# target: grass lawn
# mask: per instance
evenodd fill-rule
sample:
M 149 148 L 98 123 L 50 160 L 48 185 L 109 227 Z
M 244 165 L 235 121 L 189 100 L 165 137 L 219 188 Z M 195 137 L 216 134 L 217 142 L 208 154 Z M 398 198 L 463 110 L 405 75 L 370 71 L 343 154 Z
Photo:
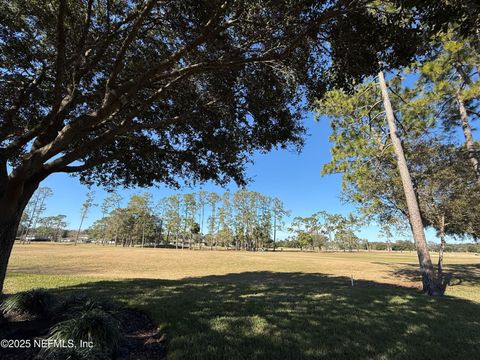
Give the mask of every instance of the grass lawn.
M 348 253 L 302 253 L 292 252 L 260 253 L 150 249 L 127 249 L 88 245 L 77 246 L 48 244 L 15 245 L 6 285 L 6 292 L 14 292 L 35 287 L 48 287 L 59 293 L 85 292 L 146 310 L 168 336 L 168 359 L 454 359 L 476 359 L 480 353 L 480 257 L 467 254 L 446 254 L 448 270 L 453 273 L 453 284 L 444 298 L 433 299 L 419 293 L 415 254 L 374 252 Z M 355 279 L 355 286 L 351 287 L 350 276 Z

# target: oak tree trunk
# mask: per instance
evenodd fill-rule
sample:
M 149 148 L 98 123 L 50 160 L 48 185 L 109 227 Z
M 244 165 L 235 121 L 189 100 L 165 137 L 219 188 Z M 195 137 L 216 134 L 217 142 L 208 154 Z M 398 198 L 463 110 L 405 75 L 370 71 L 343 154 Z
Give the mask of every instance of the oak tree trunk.
M 383 72 L 379 72 L 380 85 L 384 107 L 389 128 L 390 135 L 393 146 L 402 183 L 407 204 L 409 219 L 416 246 L 422 278 L 423 287 L 423 291 L 431 295 L 442 295 L 444 290 L 436 275 L 430 256 L 424 232 L 424 228 L 418 203 L 401 141 L 399 137 L 394 114 L 390 100 L 386 83 Z
M 3 288 L 9 260 L 16 236 L 18 227 L 24 210 L 28 202 L 39 185 L 39 182 L 30 182 L 26 183 L 14 179 L 1 181 L 3 186 L 0 187 L 0 296 L 3 292 Z
M 3 287 L 7 269 L 8 264 L 15 238 L 19 222 L 20 222 L 21 214 L 18 216 L 14 216 L 8 219 L 2 219 L 0 225 L 0 291 L 3 292 Z

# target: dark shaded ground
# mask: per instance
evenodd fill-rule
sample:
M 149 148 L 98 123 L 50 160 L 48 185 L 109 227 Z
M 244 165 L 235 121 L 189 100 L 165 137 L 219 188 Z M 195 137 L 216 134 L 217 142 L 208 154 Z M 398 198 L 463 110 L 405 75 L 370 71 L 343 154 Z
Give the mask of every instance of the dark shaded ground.
M 157 327 L 152 321 L 148 315 L 141 311 L 129 309 L 123 309 L 116 312 L 114 315 L 121 324 L 121 330 L 123 337 L 120 347 L 114 359 L 119 360 L 138 360 L 161 359 L 165 358 L 166 350 L 164 343 L 164 338 L 159 332 Z M 19 340 L 21 348 L 16 345 L 16 347 L 7 348 L 3 346 L 0 347 L 0 359 L 4 360 L 18 360 L 41 359 L 38 353 L 41 349 L 34 346 L 34 339 L 41 339 L 47 336 L 49 329 L 53 324 L 47 319 L 46 320 L 10 319 L 8 323 L 3 323 L 0 329 L 0 339 Z
M 125 339 L 116 358 L 118 360 L 137 360 L 164 359 L 166 354 L 165 337 L 158 331 L 158 327 L 152 321 L 148 315 L 137 310 L 125 309 L 118 313 L 116 317 L 120 320 Z
M 104 281 L 57 289 L 58 294 L 79 292 L 106 298 L 147 311 L 167 336 L 168 359 L 478 359 L 480 352 L 480 304 L 456 298 L 429 298 L 416 290 L 369 282 L 356 282 L 352 288 L 349 278 L 327 276 L 319 274 L 257 272 L 212 276 L 174 281 L 139 279 L 120 281 Z

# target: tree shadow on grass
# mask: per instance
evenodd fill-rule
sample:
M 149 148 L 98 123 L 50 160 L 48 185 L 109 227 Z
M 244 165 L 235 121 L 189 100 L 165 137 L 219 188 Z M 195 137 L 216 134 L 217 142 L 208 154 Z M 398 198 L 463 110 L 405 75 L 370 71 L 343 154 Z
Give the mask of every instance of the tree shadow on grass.
M 444 267 L 444 273 L 449 276 L 450 280 L 449 286 L 453 286 L 460 285 L 464 283 L 468 283 L 474 285 L 480 285 L 480 263 L 475 263 L 471 264 L 449 264 Z M 392 265 L 391 274 L 396 277 L 401 277 L 414 282 L 421 282 L 421 276 L 418 265 L 410 264 L 402 264 L 402 266 Z
M 416 290 L 369 282 L 357 282 L 352 288 L 349 278 L 328 276 L 320 274 L 258 272 L 241 273 L 176 280 L 137 279 L 121 281 L 104 281 L 57 289 L 60 294 L 80 292 L 103 298 L 113 299 L 123 304 L 146 310 L 168 336 L 168 359 L 475 359 L 480 353 L 480 304 L 454 298 L 429 298 Z

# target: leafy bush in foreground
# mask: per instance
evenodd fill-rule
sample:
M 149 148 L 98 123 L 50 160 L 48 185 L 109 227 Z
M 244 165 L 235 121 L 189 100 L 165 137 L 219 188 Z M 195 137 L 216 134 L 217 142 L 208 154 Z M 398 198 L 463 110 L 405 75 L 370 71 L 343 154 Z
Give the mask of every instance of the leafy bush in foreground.
M 76 359 L 107 358 L 117 350 L 120 338 L 119 324 L 112 316 L 102 309 L 96 308 L 91 308 L 80 311 L 72 318 L 57 323 L 51 330 L 48 337 L 48 340 L 68 342 L 66 341 L 71 340 L 77 345 L 76 349 L 48 348 L 42 354 L 45 358 L 66 359 Z M 93 348 L 86 347 L 82 348 L 78 348 L 79 341 L 92 342 L 94 346 Z
M 74 294 L 69 296 L 62 301 L 60 303 L 56 309 L 55 313 L 59 319 L 68 319 L 76 316 L 80 313 L 95 309 L 102 310 L 108 313 L 115 309 L 114 305 L 104 301 L 100 301 L 90 297 L 83 295 Z
M 34 289 L 15 294 L 7 297 L 3 301 L 0 308 L 4 313 L 9 314 L 16 313 L 22 315 L 44 318 L 51 314 L 56 302 L 55 297 L 44 289 Z

